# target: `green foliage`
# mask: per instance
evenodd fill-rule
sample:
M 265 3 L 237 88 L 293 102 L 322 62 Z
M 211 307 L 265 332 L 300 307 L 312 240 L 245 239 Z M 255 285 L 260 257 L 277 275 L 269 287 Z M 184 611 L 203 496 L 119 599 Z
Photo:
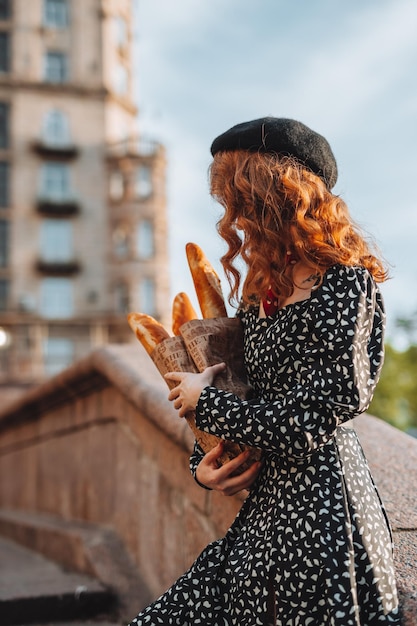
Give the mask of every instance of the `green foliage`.
M 375 415 L 404 430 L 417 426 L 417 345 L 411 345 L 403 351 L 397 350 L 387 342 L 385 349 L 385 360 L 380 379 L 372 402 L 369 408 L 369 413 Z

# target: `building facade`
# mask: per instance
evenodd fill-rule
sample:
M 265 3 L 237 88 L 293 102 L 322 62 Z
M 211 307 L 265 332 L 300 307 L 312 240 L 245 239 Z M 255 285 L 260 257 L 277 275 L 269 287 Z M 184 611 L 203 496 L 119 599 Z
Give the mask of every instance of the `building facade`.
M 125 320 L 128 310 L 147 312 L 167 325 L 170 312 L 169 293 L 165 183 L 165 154 L 162 145 L 139 138 L 137 130 L 138 115 L 132 96 L 132 8 L 130 0 L 0 0 L 0 384 L 36 382 L 57 372 L 99 345 L 135 340 Z

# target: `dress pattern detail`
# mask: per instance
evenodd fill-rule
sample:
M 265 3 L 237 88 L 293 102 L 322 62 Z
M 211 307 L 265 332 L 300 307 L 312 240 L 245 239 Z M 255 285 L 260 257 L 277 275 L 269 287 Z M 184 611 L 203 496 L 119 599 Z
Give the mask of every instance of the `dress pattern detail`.
M 352 626 L 400 625 L 392 555 L 392 539 L 388 522 L 356 434 L 348 422 L 368 408 L 380 373 L 383 357 L 384 311 L 380 293 L 368 271 L 362 268 L 337 265 L 325 272 L 322 283 L 309 299 L 291 304 L 279 310 L 275 316 L 259 319 L 256 306 L 238 311 L 244 328 L 245 359 L 249 383 L 254 387 L 255 400 L 242 400 L 230 393 L 208 386 L 201 395 L 197 407 L 197 427 L 218 436 L 263 449 L 263 468 L 232 525 L 224 537 L 206 547 L 189 570 L 163 595 L 133 620 L 134 625 L 219 626 Z M 191 460 L 191 469 L 194 475 L 203 454 L 196 444 Z M 271 595 L 275 614 L 271 619 Z

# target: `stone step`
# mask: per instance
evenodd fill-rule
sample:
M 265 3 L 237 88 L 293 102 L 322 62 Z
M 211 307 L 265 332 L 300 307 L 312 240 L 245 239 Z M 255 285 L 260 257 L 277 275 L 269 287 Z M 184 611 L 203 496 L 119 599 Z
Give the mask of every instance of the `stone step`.
M 84 620 L 95 617 L 100 618 L 104 622 L 114 603 L 114 596 L 101 584 L 92 578 L 80 573 L 66 571 L 58 565 L 33 551 L 10 540 L 0 537 L 0 613 L 2 626 L 9 626 L 19 624 L 30 624 L 55 623 L 72 620 Z

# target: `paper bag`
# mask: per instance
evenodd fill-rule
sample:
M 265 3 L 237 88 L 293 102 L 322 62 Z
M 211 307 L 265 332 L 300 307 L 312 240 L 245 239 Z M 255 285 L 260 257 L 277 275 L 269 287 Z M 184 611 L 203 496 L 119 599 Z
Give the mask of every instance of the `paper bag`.
M 213 319 L 192 320 L 182 325 L 180 329 L 181 337 L 173 337 L 165 340 L 158 345 L 152 353 L 151 357 L 162 376 L 169 371 L 201 372 L 208 366 L 222 362 L 226 362 L 226 370 L 217 376 L 214 382 L 215 386 L 226 391 L 230 391 L 242 399 L 247 399 L 250 395 L 252 388 L 245 383 L 246 377 L 243 356 L 243 334 L 240 320 L 236 318 L 211 318 Z M 224 444 L 223 454 L 219 460 L 220 464 L 226 463 L 246 449 L 252 451 L 246 463 L 239 468 L 239 473 L 245 470 L 255 461 L 261 459 L 261 453 L 259 449 L 227 440 Z M 204 452 L 208 452 L 219 443 L 220 439 L 216 437 L 198 429 L 195 422 L 195 412 L 186 415 L 186 419 L 198 443 Z M 167 381 L 170 389 L 177 384 Z

